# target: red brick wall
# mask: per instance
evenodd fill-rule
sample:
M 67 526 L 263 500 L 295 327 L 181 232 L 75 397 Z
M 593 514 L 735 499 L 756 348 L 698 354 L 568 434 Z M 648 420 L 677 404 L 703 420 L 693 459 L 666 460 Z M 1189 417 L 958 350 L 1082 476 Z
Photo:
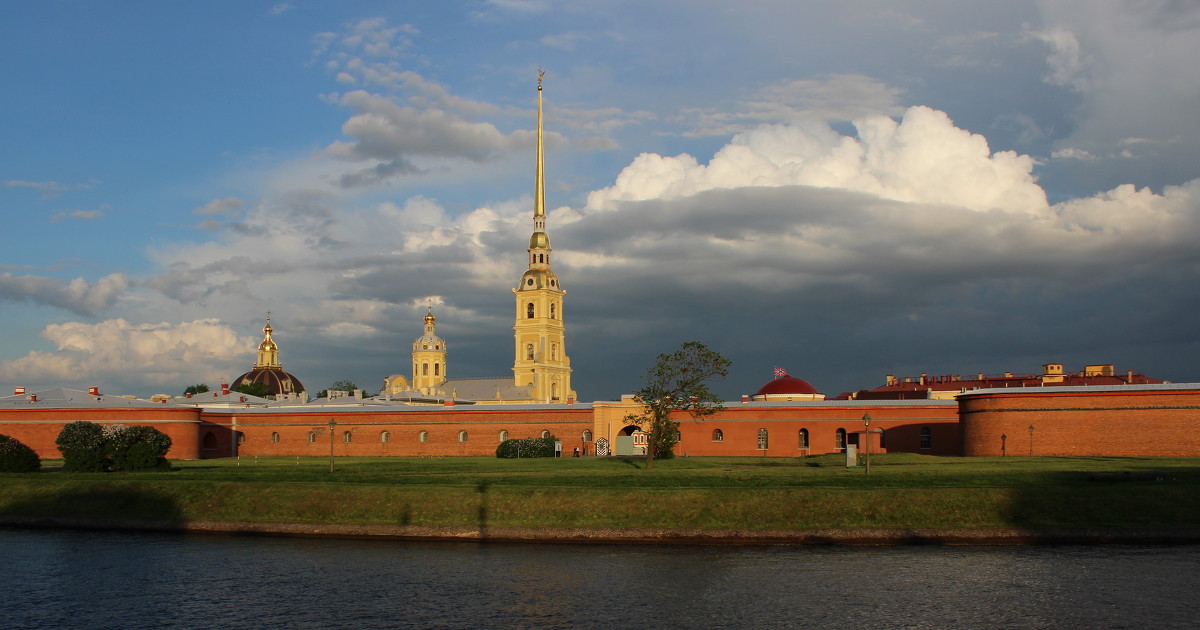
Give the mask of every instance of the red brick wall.
M 682 438 L 676 449 L 677 455 L 702 456 L 715 455 L 738 456 L 791 456 L 840 452 L 836 445 L 836 433 L 839 428 L 846 430 L 848 442 L 860 442 L 859 451 L 863 450 L 861 433 L 864 429 L 862 414 L 871 413 L 871 430 L 884 429 L 883 447 L 878 434 L 872 435 L 871 452 L 911 452 L 938 455 L 958 455 L 961 449 L 956 407 L 951 405 L 899 407 L 882 402 L 878 405 L 849 407 L 823 406 L 759 408 L 731 406 L 716 415 L 697 422 L 683 414 L 678 417 Z M 920 449 L 920 431 L 927 428 L 931 431 L 930 449 Z M 768 429 L 768 444 L 765 452 L 758 448 L 758 435 L 761 428 Z M 809 449 L 800 449 L 799 434 L 801 429 L 808 429 Z M 713 441 L 713 431 L 719 428 L 723 434 L 722 441 Z
M 1065 392 L 1043 391 L 969 395 L 959 397 L 964 456 L 999 456 L 1003 447 L 1010 456 L 1042 455 L 1061 456 L 1200 456 L 1200 432 L 1195 431 L 1200 419 L 1200 390 L 1169 390 L 1117 392 L 1111 391 Z
M 563 441 L 564 456 L 570 456 L 576 446 L 591 453 L 594 443 L 582 441 L 583 431 L 592 429 L 592 416 L 590 408 L 576 410 L 489 410 L 485 411 L 432 409 L 409 411 L 320 412 L 314 413 L 275 411 L 270 413 L 208 412 L 204 416 L 211 430 L 239 431 L 244 438 L 236 451 L 243 456 L 328 456 L 330 452 L 329 419 L 336 419 L 333 441 L 334 456 L 493 456 L 500 442 L 499 433 L 507 429 L 509 439 L 540 437 L 544 430 Z M 421 432 L 428 434 L 425 443 L 418 440 Z M 467 432 L 467 441 L 459 441 L 462 430 Z M 390 434 L 387 442 L 380 439 L 383 432 Z M 230 456 L 228 452 L 222 452 L 210 456 Z M 350 434 L 350 442 L 345 441 L 345 433 Z M 314 441 L 308 441 L 311 431 Z
M 33 448 L 39 457 L 53 459 L 62 458 L 54 441 L 66 424 L 82 420 L 102 425 L 121 424 L 127 426 L 143 425 L 153 427 L 172 438 L 172 445 L 167 457 L 175 459 L 197 459 L 200 455 L 198 445 L 198 428 L 200 424 L 200 410 L 165 406 L 161 409 L 149 408 L 120 408 L 11 409 L 0 410 L 0 434 L 8 435 Z

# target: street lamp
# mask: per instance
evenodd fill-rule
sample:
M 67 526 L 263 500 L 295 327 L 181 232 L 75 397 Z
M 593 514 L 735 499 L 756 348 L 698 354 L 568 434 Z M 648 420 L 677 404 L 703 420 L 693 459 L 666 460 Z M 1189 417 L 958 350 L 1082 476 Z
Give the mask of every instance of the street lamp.
M 866 474 L 870 474 L 870 424 L 871 418 L 868 411 L 862 418 L 865 427 L 864 436 L 865 442 L 864 446 L 865 450 L 866 468 Z
M 333 474 L 334 468 L 334 434 L 337 424 L 335 419 L 331 418 L 328 424 L 330 439 L 330 465 L 329 472 Z
M 1034 433 L 1035 427 L 1031 424 L 1029 427 L 1030 438 L 1029 445 L 1029 456 L 1032 457 L 1034 453 Z

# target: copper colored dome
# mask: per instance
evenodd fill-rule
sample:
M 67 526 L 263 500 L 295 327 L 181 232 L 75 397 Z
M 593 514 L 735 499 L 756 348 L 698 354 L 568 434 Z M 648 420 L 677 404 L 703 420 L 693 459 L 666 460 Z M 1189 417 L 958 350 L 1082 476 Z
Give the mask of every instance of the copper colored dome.
M 791 376 L 782 376 L 771 381 L 762 386 L 753 396 L 776 395 L 803 395 L 820 394 L 818 390 L 805 380 Z
M 301 392 L 306 391 L 300 381 L 294 376 L 280 368 L 266 367 L 256 367 L 250 371 L 238 377 L 231 383 L 231 387 L 236 387 L 242 385 L 247 385 L 253 382 L 262 382 L 268 385 L 270 395 L 276 395 Z

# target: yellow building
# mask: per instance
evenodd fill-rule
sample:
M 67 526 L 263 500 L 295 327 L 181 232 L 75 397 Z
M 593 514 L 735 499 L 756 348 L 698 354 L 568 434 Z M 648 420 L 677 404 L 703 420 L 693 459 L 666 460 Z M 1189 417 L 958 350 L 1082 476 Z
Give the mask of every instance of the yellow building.
M 565 333 L 563 304 L 565 293 L 557 276 L 551 267 L 552 248 L 545 227 L 546 220 L 544 187 L 542 78 L 539 74 L 538 93 L 534 215 L 534 230 L 530 238 L 528 251 L 528 266 L 515 289 L 514 362 L 514 386 L 530 386 L 532 399 L 538 402 L 573 402 L 577 394 L 571 389 L 571 374 L 570 361 L 565 349 Z
M 447 371 L 447 344 L 436 332 L 436 319 L 431 310 L 425 317 L 424 334 L 413 342 L 412 357 L 413 370 L 411 382 L 401 373 L 385 378 L 381 396 L 414 404 L 444 404 L 456 402 L 495 403 L 573 403 L 577 395 L 571 386 L 571 366 L 565 347 L 564 302 L 565 293 L 557 275 L 551 268 L 552 249 L 545 228 L 546 221 L 544 183 L 542 81 L 539 74 L 538 85 L 534 215 L 534 224 L 527 251 L 527 266 L 515 289 L 514 359 L 512 378 L 483 378 L 449 379 Z

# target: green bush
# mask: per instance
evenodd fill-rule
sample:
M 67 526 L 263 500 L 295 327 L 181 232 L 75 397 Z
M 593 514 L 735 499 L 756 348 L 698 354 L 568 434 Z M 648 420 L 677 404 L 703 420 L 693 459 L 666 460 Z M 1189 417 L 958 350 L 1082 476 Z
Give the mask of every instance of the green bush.
M 497 458 L 511 458 L 554 457 L 555 453 L 554 448 L 557 438 L 552 436 L 544 438 L 534 438 L 512 439 L 502 442 L 497 448 L 496 454 Z
M 0 472 L 30 472 L 37 471 L 40 467 L 40 459 L 32 448 L 9 436 L 0 434 Z
M 104 430 L 100 425 L 85 421 L 76 421 L 66 425 L 56 439 L 56 444 L 64 460 L 64 470 L 83 472 L 104 472 L 110 467 L 110 461 L 106 452 L 106 442 Z
M 109 470 L 136 471 L 151 470 L 167 470 L 170 466 L 165 457 L 172 444 L 171 438 L 151 426 L 137 426 L 129 427 L 118 425 L 101 426 L 90 422 L 78 421 L 66 425 L 55 441 L 64 459 L 64 470 L 84 472 L 103 472 Z
M 151 426 L 140 426 L 124 427 L 119 424 L 106 428 L 106 450 L 114 469 L 126 471 L 165 470 L 171 466 L 165 456 L 172 444 L 171 438 Z

